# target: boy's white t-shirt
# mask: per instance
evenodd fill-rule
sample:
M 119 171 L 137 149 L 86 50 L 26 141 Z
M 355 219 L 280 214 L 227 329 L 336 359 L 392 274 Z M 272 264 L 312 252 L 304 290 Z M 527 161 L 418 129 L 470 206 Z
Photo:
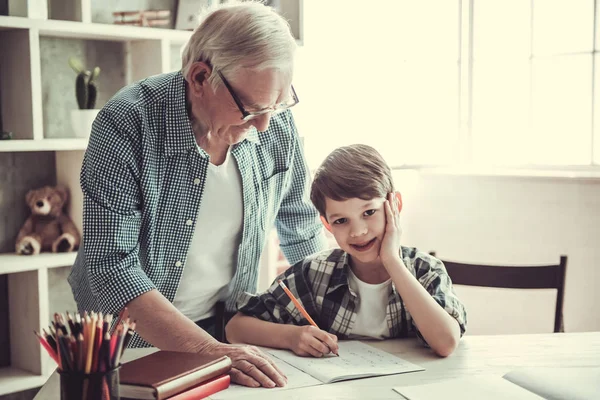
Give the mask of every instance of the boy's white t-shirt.
M 215 304 L 226 295 L 228 285 L 233 277 L 237 262 L 239 238 L 243 224 L 243 201 L 241 177 L 236 163 L 229 150 L 224 163 L 218 166 L 209 163 L 199 211 L 179 286 L 172 304 L 194 322 L 213 316 Z
M 379 339 L 385 339 L 390 337 L 390 332 L 387 321 L 386 314 L 391 283 L 391 279 L 379 284 L 370 284 L 362 281 L 348 268 L 349 273 L 348 278 L 350 289 L 356 294 L 358 298 L 355 323 L 348 335 L 352 338 L 358 338 L 365 337 Z

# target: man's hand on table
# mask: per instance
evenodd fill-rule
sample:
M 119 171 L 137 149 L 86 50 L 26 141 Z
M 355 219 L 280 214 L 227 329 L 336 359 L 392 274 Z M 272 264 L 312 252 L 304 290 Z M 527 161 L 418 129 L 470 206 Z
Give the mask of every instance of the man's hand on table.
M 232 360 L 232 368 L 230 374 L 232 381 L 245 386 L 254 387 L 265 387 L 270 388 L 278 386 L 283 387 L 287 382 L 287 378 L 271 359 L 271 358 L 255 346 L 245 345 L 219 343 L 204 350 L 203 353 L 218 356 L 226 355 Z

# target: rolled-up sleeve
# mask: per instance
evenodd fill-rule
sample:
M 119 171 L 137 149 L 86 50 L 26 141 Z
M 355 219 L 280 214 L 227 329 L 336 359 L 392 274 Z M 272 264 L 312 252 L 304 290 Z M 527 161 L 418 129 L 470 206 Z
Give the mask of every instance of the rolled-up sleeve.
M 84 261 L 91 293 L 95 298 L 102 311 L 114 313 L 136 297 L 156 287 L 141 268 L 139 260 L 139 238 L 142 221 L 139 176 L 135 153 L 129 136 L 123 132 L 128 129 L 124 122 L 114 120 L 109 112 L 101 111 L 93 125 L 91 138 L 84 159 L 81 175 L 81 185 L 83 193 Z
M 290 128 L 293 139 L 293 148 L 291 152 L 290 171 L 291 179 L 282 199 L 276 221 L 276 225 L 281 245 L 281 249 L 290 263 L 294 264 L 308 256 L 328 248 L 327 242 L 319 216 L 309 197 L 311 180 L 310 174 L 298 136 L 292 114 L 288 112 Z

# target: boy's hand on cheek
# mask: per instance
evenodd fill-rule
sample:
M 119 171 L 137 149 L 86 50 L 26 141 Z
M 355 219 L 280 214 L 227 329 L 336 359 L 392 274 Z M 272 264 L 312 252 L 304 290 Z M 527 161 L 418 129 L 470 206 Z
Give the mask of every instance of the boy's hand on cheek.
M 400 248 L 401 228 L 399 222 L 398 200 L 394 194 L 390 193 L 384 205 L 386 220 L 386 226 L 379 254 L 381 261 L 386 268 L 393 262 L 400 259 L 399 252 Z

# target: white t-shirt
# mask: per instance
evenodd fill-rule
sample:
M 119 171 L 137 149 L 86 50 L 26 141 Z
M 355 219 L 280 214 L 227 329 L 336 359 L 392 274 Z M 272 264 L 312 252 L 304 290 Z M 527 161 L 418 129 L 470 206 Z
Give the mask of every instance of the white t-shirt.
M 362 281 L 349 269 L 348 279 L 350 288 L 358 297 L 355 322 L 349 334 L 350 338 L 358 338 L 365 337 L 379 339 L 385 339 L 390 337 L 390 332 L 386 318 L 386 313 L 391 283 L 391 279 L 379 284 L 370 284 Z
M 235 160 L 229 151 L 224 162 L 219 166 L 209 163 L 200 206 L 184 269 L 173 304 L 178 309 L 191 320 L 196 321 L 214 316 L 214 305 L 226 295 L 228 285 L 233 277 L 237 260 L 239 243 L 243 225 L 243 201 L 241 177 Z

